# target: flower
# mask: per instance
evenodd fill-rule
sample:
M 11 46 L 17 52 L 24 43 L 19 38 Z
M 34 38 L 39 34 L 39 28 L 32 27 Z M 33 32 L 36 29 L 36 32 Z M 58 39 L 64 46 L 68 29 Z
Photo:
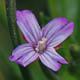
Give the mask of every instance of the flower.
M 38 23 L 36 18 L 32 12 L 28 10 L 23 10 L 25 11 L 16 11 L 17 23 L 18 26 L 22 32 L 25 38 L 28 42 L 28 43 L 23 44 L 19 46 L 15 49 L 13 50 L 12 55 L 9 59 L 11 59 L 9 60 L 17 63 L 20 64 L 25 67 L 31 63 L 37 60 L 37 59 L 41 59 L 39 60 L 46 66 L 54 71 L 58 71 L 61 67 L 61 64 L 68 64 L 68 62 L 56 52 L 55 47 L 59 45 L 67 38 L 72 34 L 74 26 L 74 23 L 73 22 L 69 22 L 66 18 L 61 18 L 63 17 L 56 18 L 51 21 L 46 25 L 45 25 L 43 29 L 41 31 L 40 25 Z

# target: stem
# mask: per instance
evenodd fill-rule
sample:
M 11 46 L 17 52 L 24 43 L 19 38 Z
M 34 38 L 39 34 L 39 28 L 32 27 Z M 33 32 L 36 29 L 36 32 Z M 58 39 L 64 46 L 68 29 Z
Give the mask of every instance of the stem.
M 46 75 L 45 75 L 43 70 L 42 70 L 40 66 L 39 61 L 37 61 L 33 63 L 29 66 L 30 73 L 31 71 L 31 75 L 33 79 L 34 80 L 49 80 Z
M 7 13 L 7 20 L 8 20 L 8 29 L 9 29 L 9 33 L 10 33 L 10 38 L 12 42 L 13 48 L 16 48 L 16 46 L 18 46 L 20 44 L 20 38 L 19 38 L 18 28 L 16 23 L 16 0 L 5 0 L 6 3 L 6 13 Z M 22 68 L 20 67 L 20 68 Z M 22 70 L 22 69 L 21 70 Z
M 18 45 L 20 44 L 19 36 L 18 31 L 18 29 L 16 23 L 16 13 L 15 15 L 16 11 L 16 0 L 6 0 L 6 9 L 8 22 L 8 26 L 9 30 L 12 43 L 14 48 Z
M 49 11 L 52 18 L 53 18 L 58 16 L 56 8 L 56 1 L 54 0 L 48 0 L 47 4 L 48 4 Z

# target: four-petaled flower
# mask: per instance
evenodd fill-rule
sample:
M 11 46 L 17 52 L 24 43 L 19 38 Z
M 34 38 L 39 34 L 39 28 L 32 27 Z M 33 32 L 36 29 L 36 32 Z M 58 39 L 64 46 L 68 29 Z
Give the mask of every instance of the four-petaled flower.
M 59 45 L 67 38 L 72 34 L 74 26 L 74 23 L 73 22 L 69 22 L 66 18 L 60 18 L 62 17 L 56 18 L 51 21 L 46 25 L 45 26 L 41 31 L 41 29 L 36 19 L 36 18 L 32 12 L 28 10 L 23 10 L 25 11 L 16 11 L 17 23 L 24 36 L 28 42 L 28 43 L 23 44 L 19 46 L 14 50 L 13 49 L 12 56 L 9 57 L 10 61 L 13 61 L 19 64 L 20 64 L 25 67 L 31 63 L 37 60 L 37 59 L 41 59 L 39 60 L 46 66 L 51 69 L 55 71 L 58 71 L 60 69 L 61 65 L 61 63 L 64 64 L 68 64 L 68 62 L 56 52 L 55 47 Z

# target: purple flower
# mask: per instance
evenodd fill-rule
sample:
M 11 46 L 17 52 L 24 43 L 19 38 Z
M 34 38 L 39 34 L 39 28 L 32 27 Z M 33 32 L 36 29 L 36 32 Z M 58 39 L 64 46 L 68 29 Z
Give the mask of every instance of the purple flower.
M 16 63 L 20 64 L 25 67 L 31 63 L 37 60 L 37 59 L 41 59 L 39 60 L 46 66 L 51 69 L 55 71 L 57 71 L 61 68 L 61 64 L 68 64 L 68 62 L 56 52 L 55 47 L 59 45 L 67 38 L 72 34 L 74 26 L 74 23 L 73 22 L 69 22 L 66 18 L 60 18 L 62 17 L 56 18 L 51 21 L 46 25 L 45 25 L 43 29 L 41 30 L 40 26 L 37 21 L 36 18 L 32 12 L 28 10 L 23 10 L 25 11 L 17 11 L 16 14 L 17 19 L 17 23 L 20 29 L 24 35 L 26 39 L 29 42 L 24 44 L 23 44 L 19 46 L 15 49 L 13 50 L 12 55 L 11 57 L 10 55 L 10 61 L 16 62 Z

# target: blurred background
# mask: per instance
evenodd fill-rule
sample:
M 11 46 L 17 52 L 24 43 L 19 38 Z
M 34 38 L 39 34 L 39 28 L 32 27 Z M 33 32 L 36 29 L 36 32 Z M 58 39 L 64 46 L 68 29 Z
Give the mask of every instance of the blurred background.
M 0 0 L 0 80 L 80 80 L 80 0 L 16 0 L 16 9 L 21 10 L 27 9 L 32 11 L 36 16 L 41 26 L 43 26 L 48 23 L 51 19 L 58 17 L 64 17 L 68 19 L 70 21 L 74 21 L 75 25 L 75 28 L 73 33 L 65 42 L 61 44 L 62 46 L 62 48 L 57 51 L 70 63 L 67 65 L 62 65 L 62 68 L 57 72 L 55 72 L 51 70 L 46 67 L 39 61 L 35 62 L 31 64 L 25 68 L 24 68 L 19 65 L 15 63 L 10 62 L 9 60 L 9 56 L 10 56 L 13 49 L 14 49 L 11 37 L 10 36 L 10 31 L 8 26 L 8 22 L 6 14 L 6 5 L 5 0 Z M 18 30 L 20 38 L 19 41 L 20 41 L 19 44 L 22 44 L 24 41 L 21 36 L 21 34 L 19 30 Z

